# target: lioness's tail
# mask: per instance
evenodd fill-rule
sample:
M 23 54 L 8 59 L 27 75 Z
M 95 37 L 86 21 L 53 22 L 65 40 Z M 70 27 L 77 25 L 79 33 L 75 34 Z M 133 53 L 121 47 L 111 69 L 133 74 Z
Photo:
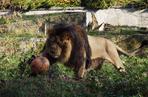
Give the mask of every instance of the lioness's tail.
M 132 56 L 127 52 L 123 50 L 123 49 L 116 45 L 117 50 L 121 52 L 122 53 L 127 56 Z

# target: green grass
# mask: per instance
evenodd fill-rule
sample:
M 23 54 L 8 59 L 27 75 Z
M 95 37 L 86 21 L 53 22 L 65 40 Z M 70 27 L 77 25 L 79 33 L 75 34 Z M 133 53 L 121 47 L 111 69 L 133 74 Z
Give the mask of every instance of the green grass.
M 29 59 L 31 55 L 39 53 L 40 52 L 32 52 L 32 50 L 29 51 L 25 53 L 16 53 L 8 56 L 4 54 L 0 56 L 0 80 L 1 78 L 0 87 L 0 93 L 1 97 L 29 97 L 27 96 L 36 97 L 42 97 L 40 96 L 47 97 L 98 97 L 96 96 L 101 95 L 104 97 L 147 97 L 142 95 L 148 91 L 148 75 L 145 74 L 148 73 L 147 68 L 148 61 L 146 57 L 129 57 L 121 56 L 127 71 L 127 75 L 123 75 L 118 72 L 113 66 L 113 65 L 105 62 L 101 70 L 97 70 L 97 71 L 94 70 L 87 74 L 86 78 L 81 80 L 76 80 L 74 71 L 70 68 L 66 67 L 62 64 L 57 64 L 51 67 L 50 66 L 50 71 L 52 71 L 52 79 L 49 79 L 48 73 L 47 75 L 40 75 L 36 77 L 29 77 L 30 72 L 30 68 L 29 65 L 25 66 L 22 64 L 20 64 L 21 61 Z
M 96 84 L 94 84 L 94 87 L 98 88 L 98 87 L 102 86 L 101 89 L 103 89 L 104 95 L 107 97 L 113 97 L 113 94 L 116 97 L 132 97 L 134 95 L 143 95 L 141 94 L 148 90 L 148 86 L 148 82 L 147 84 L 148 79 L 144 74 L 146 71 L 147 73 L 147 65 L 145 64 L 148 64 L 147 58 L 142 58 L 134 57 L 128 58 L 129 57 L 124 57 L 121 59 L 125 61 L 126 71 L 127 69 L 127 75 L 122 75 L 117 72 L 111 65 L 112 64 L 104 64 L 103 69 L 97 72 L 95 71 L 91 73 L 94 75 L 90 76 L 93 82 L 96 82 Z
M 20 67 L 16 66 L 18 68 L 14 69 L 13 70 L 17 73 L 6 71 L 10 73 L 15 76 L 10 78 L 12 79 L 10 80 L 7 74 L 7 80 L 5 80 L 5 83 L 1 84 L 0 91 L 0 93 L 1 97 L 29 97 L 27 96 L 36 97 L 42 97 L 40 96 L 47 97 L 98 97 L 96 96 L 101 95 L 104 97 L 147 97 L 142 95 L 148 91 L 148 78 L 144 73 L 148 72 L 147 71 L 147 65 L 148 63 L 147 58 L 132 57 L 130 58 L 123 56 L 122 55 L 122 59 L 125 61 L 125 65 L 127 70 L 127 75 L 122 75 L 118 73 L 111 64 L 107 63 L 104 64 L 102 69 L 97 71 L 92 71 L 88 74 L 86 78 L 82 80 L 75 80 L 75 76 L 72 74 L 73 70 L 68 68 L 61 64 L 58 64 L 53 67 L 52 68 L 52 73 L 54 77 L 51 79 L 48 78 L 48 75 L 40 75 L 36 77 L 28 77 L 29 69 L 28 67 L 26 71 L 27 73 L 22 77 L 17 77 L 16 79 L 15 75 L 19 75 L 19 68 Z
M 124 62 L 124 65 L 127 71 L 127 74 L 125 75 L 122 74 L 117 71 L 111 63 L 105 62 L 101 70 L 96 70 L 90 71 L 84 79 L 77 80 L 75 74 L 75 73 L 72 68 L 67 67 L 62 64 L 58 63 L 50 67 L 50 75 L 47 74 L 43 75 L 39 75 L 36 77 L 29 77 L 30 72 L 30 67 L 29 65 L 25 65 L 23 64 L 24 60 L 28 60 L 32 55 L 38 55 L 41 50 L 43 46 L 43 42 L 41 42 L 37 43 L 37 49 L 29 48 L 31 49 L 26 52 L 22 52 L 19 48 L 19 42 L 21 41 L 28 40 L 35 37 L 39 37 L 43 38 L 45 36 L 34 34 L 32 34 L 28 32 L 29 33 L 5 33 L 1 34 L 0 41 L 0 45 L 1 47 L 5 47 L 5 51 L 4 52 L 0 52 L 0 97 L 147 97 L 146 93 L 148 92 L 148 62 L 147 57 L 137 57 L 139 56 L 131 57 L 127 57 L 122 55 L 121 58 Z M 91 33 L 93 35 L 97 35 L 99 34 Z M 135 32 L 130 32 L 133 33 Z

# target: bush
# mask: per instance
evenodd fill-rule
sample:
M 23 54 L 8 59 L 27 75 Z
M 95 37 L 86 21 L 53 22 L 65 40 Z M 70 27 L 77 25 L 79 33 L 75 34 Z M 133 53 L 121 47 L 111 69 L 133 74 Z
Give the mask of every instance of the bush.
M 65 0 L 67 1 L 63 0 L 20 0 L 22 1 L 18 0 L 12 0 L 11 3 L 12 5 L 11 6 L 15 9 L 23 10 L 21 9 L 26 10 L 41 8 L 49 8 L 53 6 L 67 7 L 68 6 L 79 6 L 80 4 L 81 3 L 77 0 Z
M 128 7 L 131 7 L 141 9 L 148 8 L 148 0 L 134 0 L 129 3 L 125 5 Z
M 87 8 L 94 9 L 102 9 L 111 7 L 115 6 L 128 7 L 143 8 L 148 8 L 148 1 L 146 0 L 82 0 L 81 5 Z
M 9 7 L 7 6 L 10 6 L 10 0 L 1 0 L 0 3 L 0 9 L 4 9 Z
M 82 6 L 86 6 L 84 7 L 89 8 L 98 9 L 107 8 L 114 5 L 115 0 L 82 0 Z
M 63 7 L 76 6 L 81 6 L 92 9 L 100 9 L 107 8 L 115 6 L 128 7 L 142 8 L 148 8 L 148 1 L 146 0 L 4 0 L 0 1 L 0 9 L 4 9 L 9 8 L 17 10 L 27 10 L 41 8 L 49 8 L 53 6 Z

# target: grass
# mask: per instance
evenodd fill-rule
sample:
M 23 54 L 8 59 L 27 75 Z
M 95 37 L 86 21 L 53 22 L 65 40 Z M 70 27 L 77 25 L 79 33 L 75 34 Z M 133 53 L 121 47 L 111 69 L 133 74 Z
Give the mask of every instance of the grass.
M 42 97 L 40 96 L 47 97 L 96 97 L 100 95 L 104 97 L 147 97 L 143 95 L 148 91 L 148 78 L 144 73 L 148 72 L 147 71 L 147 65 L 148 63 L 147 58 L 132 57 L 130 58 L 123 56 L 122 55 L 122 59 L 125 61 L 125 65 L 127 70 L 127 75 L 122 75 L 117 72 L 111 64 L 107 63 L 104 64 L 102 69 L 97 71 L 92 71 L 88 74 L 86 78 L 82 80 L 76 80 L 74 79 L 73 70 L 68 68 L 61 64 L 59 64 L 55 65 L 52 69 L 54 73 L 52 73 L 54 77 L 55 78 L 49 79 L 49 75 L 40 75 L 36 77 L 28 77 L 29 69 L 29 67 L 27 71 L 27 72 L 23 78 L 17 77 L 18 78 L 12 77 L 11 76 L 11 81 L 8 76 L 7 74 L 7 80 L 5 80 L 5 83 L 2 83 L 0 89 L 0 93 L 1 97 L 29 97 L 27 96 L 36 97 Z M 16 73 L 12 72 L 10 73 L 13 75 L 19 74 L 19 70 L 18 66 L 15 70 Z
M 77 80 L 75 76 L 75 72 L 70 68 L 67 67 L 62 64 L 58 63 L 50 67 L 50 75 L 47 74 L 43 75 L 39 75 L 36 77 L 29 77 L 30 72 L 30 67 L 31 66 L 22 64 L 23 60 L 28 60 L 31 56 L 35 54 L 36 56 L 40 52 L 43 46 L 43 42 L 37 43 L 37 49 L 35 49 L 31 47 L 28 51 L 24 52 L 22 52 L 19 48 L 19 42 L 23 41 L 28 40 L 34 37 L 39 37 L 43 38 L 44 36 L 40 35 L 32 34 L 26 33 L 18 33 L 20 34 L 14 33 L 5 33 L 1 34 L 0 40 L 0 45 L 5 48 L 4 52 L 0 52 L 0 97 L 147 97 L 148 87 L 148 62 L 147 57 L 137 57 L 139 56 L 132 57 L 127 57 L 122 55 L 121 58 L 124 62 L 124 66 L 126 67 L 127 72 L 126 76 L 121 74 L 114 68 L 112 64 L 105 62 L 101 70 L 96 70 L 90 71 L 84 79 Z M 97 35 L 93 33 L 92 33 L 90 34 Z M 130 32 L 133 33 L 135 32 Z
M 105 96 L 108 97 L 114 97 L 112 96 L 119 97 L 121 96 L 126 97 L 134 97 L 134 95 L 138 95 L 138 94 L 142 96 L 142 94 L 148 87 L 148 83 L 147 85 L 148 78 L 142 73 L 147 72 L 147 65 L 146 67 L 147 62 L 147 58 L 142 58 L 142 59 L 137 57 L 127 58 L 129 57 L 125 57 L 121 59 L 124 60 L 125 60 L 125 64 L 128 74 L 124 76 L 120 75 L 113 67 L 114 66 L 110 66 L 110 64 L 103 64 L 106 66 L 103 66 L 102 70 L 96 73 L 94 73 L 92 74 L 96 74 L 91 77 L 94 78 L 95 76 L 94 82 L 96 82 L 99 84 L 95 87 L 99 87 L 100 83 L 102 86 L 102 88 Z M 103 82 L 103 86 L 102 84 Z

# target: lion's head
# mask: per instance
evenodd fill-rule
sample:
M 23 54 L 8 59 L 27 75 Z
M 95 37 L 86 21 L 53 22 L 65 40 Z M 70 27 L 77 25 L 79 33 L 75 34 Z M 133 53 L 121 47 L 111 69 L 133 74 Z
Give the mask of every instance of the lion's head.
M 47 39 L 46 46 L 44 52 L 48 53 L 49 56 L 53 58 L 59 60 L 57 61 L 62 61 L 63 62 L 64 60 L 64 64 L 70 57 L 70 56 L 72 49 L 72 45 L 71 41 L 68 37 L 64 37 L 54 36 L 56 37 L 51 37 Z
M 77 25 L 63 25 L 59 24 L 61 25 L 56 25 L 51 29 L 48 30 L 48 37 L 43 50 L 42 53 L 42 55 L 47 57 L 50 61 L 52 63 L 54 63 L 58 61 L 68 65 L 74 66 L 75 69 L 78 70 L 83 66 L 84 68 L 86 67 L 82 65 L 88 64 L 91 59 L 90 60 L 91 52 L 90 47 L 88 41 L 87 33 L 81 27 Z
M 61 54 L 63 46 L 63 42 L 61 41 L 59 37 L 52 37 L 47 40 L 49 42 L 46 42 L 46 53 L 47 51 L 49 55 L 54 58 L 58 58 Z M 48 48 L 50 49 L 47 49 Z

